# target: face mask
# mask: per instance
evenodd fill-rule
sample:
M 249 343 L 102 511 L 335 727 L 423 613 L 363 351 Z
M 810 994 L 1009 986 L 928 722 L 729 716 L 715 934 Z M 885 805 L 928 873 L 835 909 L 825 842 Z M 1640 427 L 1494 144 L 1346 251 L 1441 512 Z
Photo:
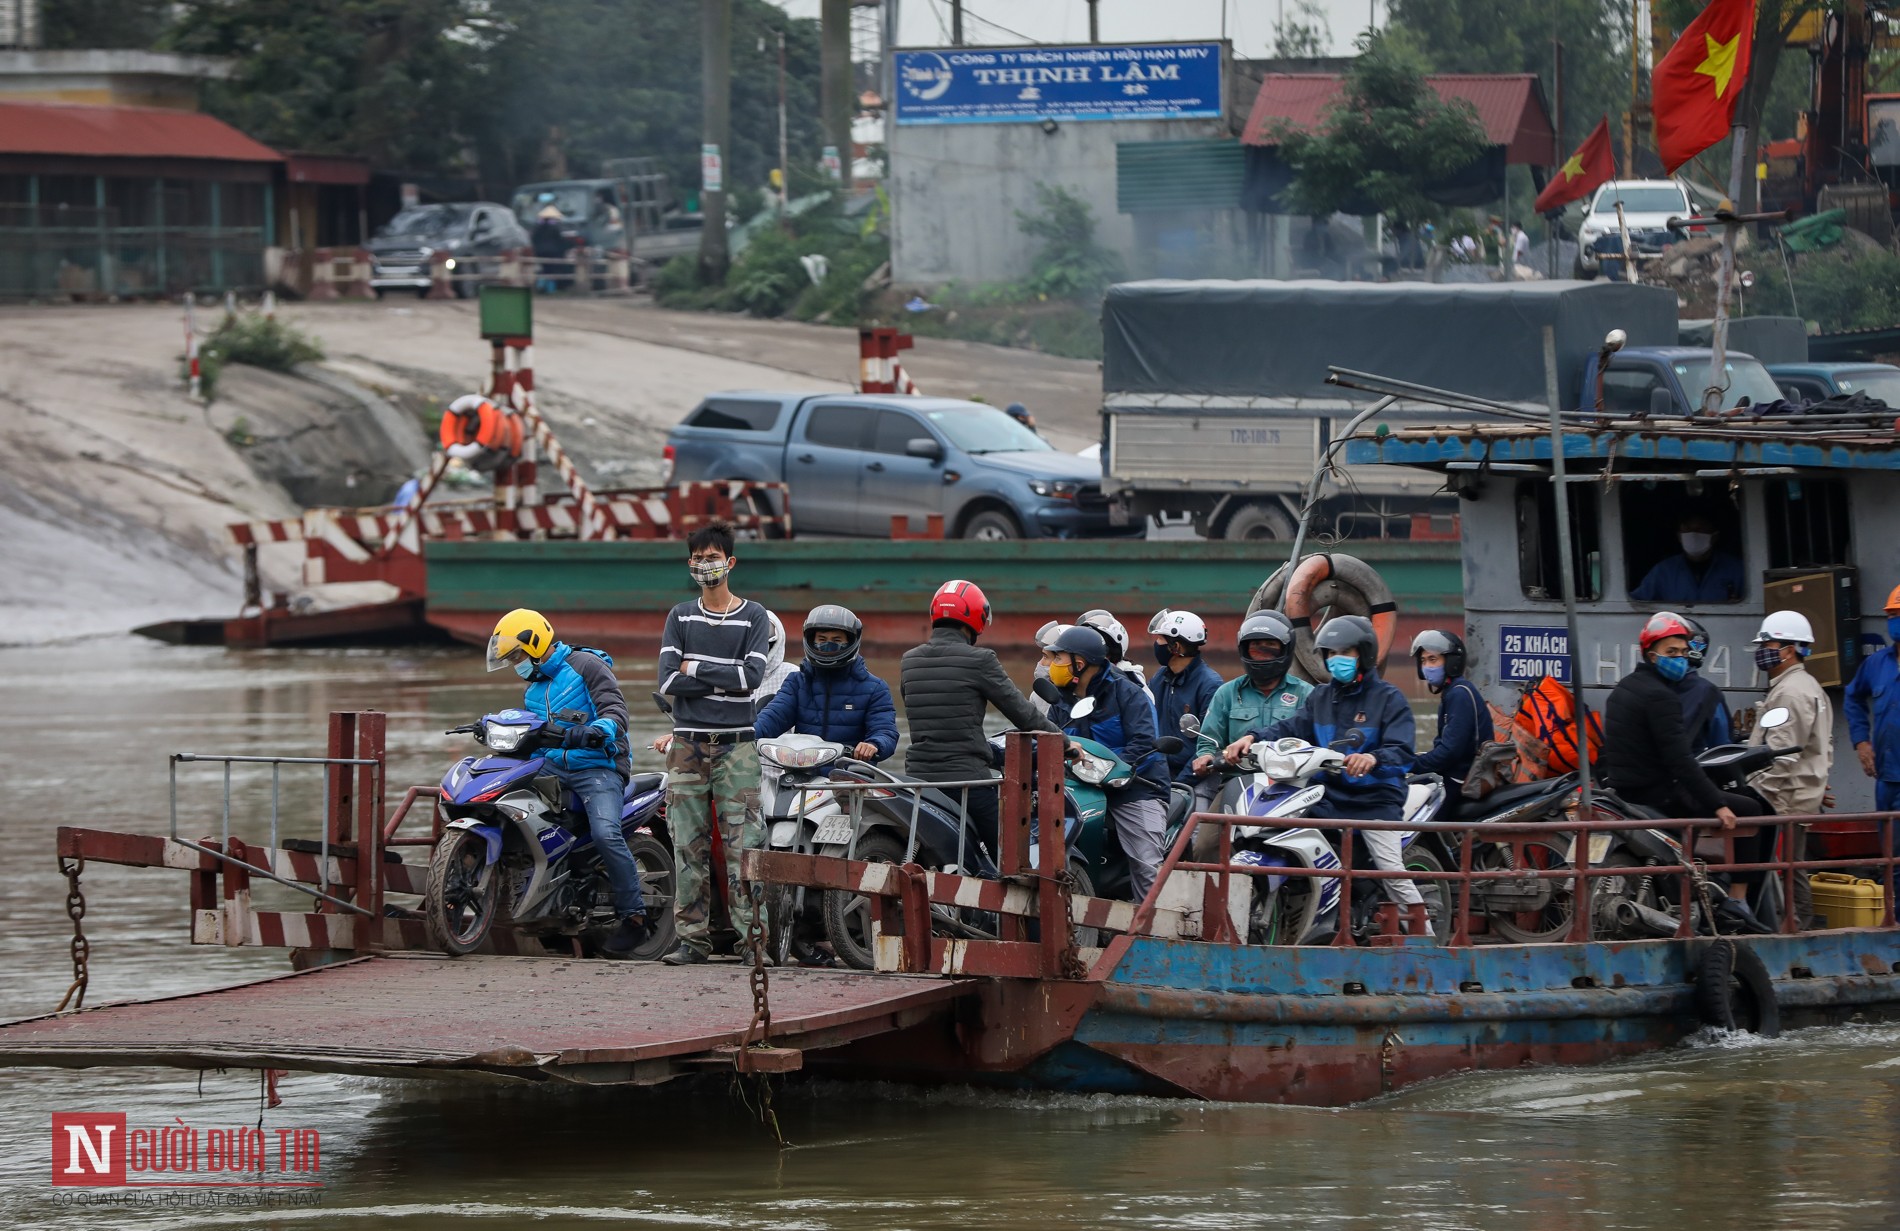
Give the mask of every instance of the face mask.
M 1762 645 L 1756 647 L 1754 651 L 1754 661 L 1757 668 L 1766 673 L 1780 665 L 1781 659 L 1781 651 L 1779 646 Z
M 1359 673 L 1359 663 L 1355 657 L 1340 655 L 1328 657 L 1326 664 L 1329 674 L 1334 681 L 1340 684 L 1348 684 L 1354 681 Z
M 1154 656 L 1158 664 L 1164 667 L 1171 666 L 1173 653 L 1168 643 L 1163 642 L 1154 644 L 1153 648 Z
M 728 575 L 730 563 L 727 559 L 717 561 L 689 561 L 689 573 L 696 584 L 703 588 L 710 588 L 720 583 Z
M 1051 674 L 1051 669 L 1049 664 L 1045 662 L 1039 661 L 1034 670 L 1034 677 L 1037 679 L 1049 679 Z
M 1890 640 L 1900 643 L 1900 617 L 1890 617 L 1887 622 L 1887 629 Z
M 1422 677 L 1427 683 L 1435 688 L 1445 683 L 1447 670 L 1443 664 L 1436 666 L 1425 666 L 1421 668 Z
M 1713 546 L 1713 535 L 1699 532 L 1684 532 L 1679 535 L 1679 541 L 1684 553 L 1692 559 L 1699 559 L 1708 554 Z
M 532 679 L 536 670 L 536 664 L 530 660 L 524 658 L 512 664 L 514 671 L 522 680 L 527 681 Z
M 1074 673 L 1072 667 L 1067 663 L 1052 663 L 1048 669 L 1048 679 L 1059 688 L 1066 688 L 1074 681 Z
M 1653 661 L 1658 672 L 1669 682 L 1678 682 L 1685 678 L 1690 667 L 1686 657 L 1660 657 Z

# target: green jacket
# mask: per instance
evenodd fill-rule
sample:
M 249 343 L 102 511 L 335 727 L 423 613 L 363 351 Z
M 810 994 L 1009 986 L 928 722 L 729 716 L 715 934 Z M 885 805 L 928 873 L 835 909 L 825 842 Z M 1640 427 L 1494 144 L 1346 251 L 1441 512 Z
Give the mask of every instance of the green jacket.
M 1222 684 L 1210 701 L 1197 742 L 1197 755 L 1219 756 L 1226 747 L 1250 731 L 1265 727 L 1293 715 L 1303 704 L 1315 686 L 1289 674 L 1267 695 L 1263 695 L 1246 675 Z

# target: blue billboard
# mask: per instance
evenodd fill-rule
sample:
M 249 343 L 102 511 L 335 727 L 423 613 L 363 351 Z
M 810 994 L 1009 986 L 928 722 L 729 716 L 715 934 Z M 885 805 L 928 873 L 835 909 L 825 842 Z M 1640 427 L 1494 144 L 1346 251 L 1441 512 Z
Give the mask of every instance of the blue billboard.
M 896 53 L 896 121 L 899 125 L 1136 119 L 1184 119 L 1222 116 L 1221 43 L 1208 42 L 1137 45 L 1038 46 L 1007 48 L 962 47 L 931 50 L 901 50 Z

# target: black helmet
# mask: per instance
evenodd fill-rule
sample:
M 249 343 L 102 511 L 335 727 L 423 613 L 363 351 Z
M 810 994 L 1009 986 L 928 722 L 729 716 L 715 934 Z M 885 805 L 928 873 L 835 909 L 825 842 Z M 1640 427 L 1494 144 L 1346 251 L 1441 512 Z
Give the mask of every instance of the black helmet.
M 1467 663 L 1466 648 L 1460 636 L 1447 630 L 1429 629 L 1418 634 L 1410 647 L 1420 679 L 1424 678 L 1423 669 L 1418 660 L 1422 652 L 1429 651 L 1441 654 L 1445 659 L 1446 679 L 1456 678 L 1465 674 Z
M 1295 646 L 1295 633 L 1286 617 L 1279 611 L 1264 609 L 1246 617 L 1241 624 L 1236 642 L 1243 669 L 1251 681 L 1263 687 L 1273 686 L 1283 679 L 1291 667 Z M 1256 660 L 1249 657 L 1246 650 L 1248 641 L 1269 640 L 1278 641 L 1282 647 L 1280 655 L 1266 660 Z
M 1109 649 L 1105 638 L 1096 630 L 1085 625 L 1074 625 L 1062 631 L 1049 648 L 1050 652 L 1059 652 L 1075 656 L 1092 665 L 1107 666 Z
M 1330 653 L 1348 649 L 1357 650 L 1361 679 L 1376 673 L 1379 651 L 1377 635 L 1370 621 L 1366 617 L 1355 615 L 1338 615 L 1328 620 L 1318 631 L 1314 640 L 1315 647 L 1324 658 Z
M 803 632 L 807 659 L 820 668 L 838 668 L 846 665 L 860 654 L 862 635 L 862 622 L 852 611 L 838 604 L 824 604 L 812 609 L 804 621 Z M 847 645 L 838 649 L 819 647 L 815 641 L 815 634 L 820 631 L 839 631 L 847 634 Z
M 1701 670 L 1710 642 L 1709 634 L 1704 626 L 1694 618 L 1687 616 L 1680 616 L 1681 620 L 1689 629 L 1688 645 L 1685 655 L 1689 662 L 1691 670 Z

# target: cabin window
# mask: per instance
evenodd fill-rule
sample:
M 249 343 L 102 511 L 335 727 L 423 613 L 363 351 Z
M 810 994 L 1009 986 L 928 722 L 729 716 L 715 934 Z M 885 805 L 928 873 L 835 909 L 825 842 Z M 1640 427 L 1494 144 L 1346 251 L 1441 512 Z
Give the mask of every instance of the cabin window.
M 686 426 L 743 431 L 769 431 L 775 425 L 780 409 L 780 403 L 717 398 L 707 400 L 693 413 Z
M 1562 601 L 1563 591 L 1553 486 L 1549 480 L 1527 479 L 1517 484 L 1516 503 L 1521 588 L 1527 599 Z M 1600 514 L 1597 488 L 1589 485 L 1567 483 L 1573 552 L 1573 566 L 1581 602 L 1601 598 Z
M 1603 383 L 1604 410 L 1607 414 L 1644 416 L 1649 413 L 1653 389 L 1668 389 L 1659 374 L 1647 368 L 1621 368 L 1611 367 L 1605 371 Z
M 1850 517 L 1846 482 L 1838 479 L 1802 480 L 1772 480 L 1764 485 L 1764 514 L 1767 532 L 1769 568 L 1779 569 L 1851 564 Z
M 861 406 L 819 406 L 811 412 L 805 426 L 805 441 L 810 444 L 859 451 L 865 447 L 873 419 L 871 413 Z
M 1751 590 L 1745 573 L 1740 508 L 1727 497 L 1694 490 L 1689 482 L 1667 481 L 1620 484 L 1622 542 L 1629 598 L 1664 608 L 1743 602 Z

